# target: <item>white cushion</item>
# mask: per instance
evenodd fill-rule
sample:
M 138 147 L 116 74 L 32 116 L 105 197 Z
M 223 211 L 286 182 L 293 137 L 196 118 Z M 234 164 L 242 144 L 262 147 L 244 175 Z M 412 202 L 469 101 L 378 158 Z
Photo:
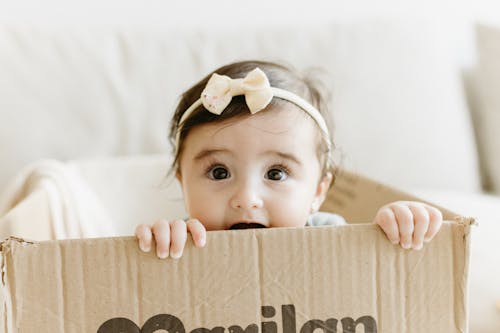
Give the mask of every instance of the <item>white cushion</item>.
M 254 29 L 206 25 L 204 31 L 187 27 L 175 29 L 146 27 L 138 29 L 128 27 L 104 28 L 78 28 L 40 27 L 0 28 L 0 142 L 9 142 L 0 146 L 0 187 L 23 165 L 32 160 L 44 157 L 67 159 L 93 156 L 154 153 L 167 153 L 169 149 L 166 139 L 168 122 L 180 93 L 211 70 L 225 63 L 250 58 L 286 61 L 301 69 L 309 66 L 324 67 L 331 75 L 327 83 L 333 87 L 333 107 L 336 126 L 334 133 L 344 166 L 390 184 L 404 188 L 416 186 L 466 190 L 478 190 L 479 179 L 474 141 L 460 85 L 459 74 L 451 64 L 447 39 L 428 21 L 403 22 L 375 21 L 371 22 L 300 27 L 293 23 L 283 26 L 264 26 Z
M 182 191 L 179 183 L 169 171 L 171 160 L 164 155 L 138 155 L 115 158 L 85 159 L 71 161 L 70 163 L 86 181 L 110 216 L 114 224 L 113 228 L 116 235 L 133 235 L 137 225 L 142 223 L 151 224 L 162 217 L 169 220 L 187 217 L 188 215 L 185 209 Z

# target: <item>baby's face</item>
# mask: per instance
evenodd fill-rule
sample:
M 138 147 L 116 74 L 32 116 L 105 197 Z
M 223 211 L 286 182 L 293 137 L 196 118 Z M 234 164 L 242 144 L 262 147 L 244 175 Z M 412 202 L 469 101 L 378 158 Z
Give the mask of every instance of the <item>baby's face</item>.
M 180 159 L 180 170 L 179 179 L 183 189 L 186 207 L 190 217 L 198 219 L 208 230 L 217 230 L 228 229 L 239 223 L 257 223 L 267 227 L 297 227 L 304 226 L 313 205 L 319 207 L 329 186 L 329 179 L 320 180 L 321 170 L 317 152 L 319 140 L 315 123 L 302 111 L 292 106 L 285 109 L 265 110 L 254 115 L 214 124 L 206 124 L 193 128 L 185 139 L 184 150 Z

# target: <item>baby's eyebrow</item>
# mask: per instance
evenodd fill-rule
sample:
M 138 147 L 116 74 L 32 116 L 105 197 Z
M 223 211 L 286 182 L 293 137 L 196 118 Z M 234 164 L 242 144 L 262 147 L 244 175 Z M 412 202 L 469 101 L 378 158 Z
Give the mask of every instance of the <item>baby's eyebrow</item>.
M 218 153 L 229 153 L 231 152 L 227 149 L 203 149 L 195 155 L 194 160 L 197 161 L 201 160 L 211 155 Z
M 302 165 L 302 163 L 295 155 L 291 153 L 282 152 L 280 151 L 270 150 L 263 153 L 266 155 L 276 155 L 284 159 L 289 160 L 299 165 Z

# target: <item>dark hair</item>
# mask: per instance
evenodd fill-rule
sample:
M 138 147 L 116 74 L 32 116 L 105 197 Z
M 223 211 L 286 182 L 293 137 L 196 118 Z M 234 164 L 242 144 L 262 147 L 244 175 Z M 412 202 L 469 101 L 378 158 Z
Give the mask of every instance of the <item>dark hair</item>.
M 232 98 L 231 102 L 224 110 L 221 115 L 215 115 L 209 112 L 201 104 L 180 126 L 179 121 L 186 110 L 200 98 L 202 92 L 213 73 L 228 76 L 233 79 L 245 77 L 251 71 L 257 67 L 261 69 L 267 76 L 271 86 L 289 91 L 301 97 L 317 108 L 324 118 L 332 134 L 332 128 L 326 101 L 324 96 L 326 91 L 319 81 L 310 76 L 304 75 L 289 66 L 265 61 L 242 61 L 226 65 L 215 70 L 182 94 L 178 105 L 172 118 L 169 137 L 175 153 L 171 171 L 178 172 L 178 166 L 183 149 L 183 142 L 191 129 L 201 124 L 222 122 L 228 119 L 248 115 L 250 112 L 245 102 L 244 96 L 236 96 Z M 324 176 L 329 170 L 334 176 L 334 165 L 332 159 L 332 152 L 327 151 L 327 144 L 323 141 L 319 148 L 319 155 Z M 266 108 L 273 108 L 282 106 L 292 102 L 274 98 Z M 180 129 L 179 147 L 175 147 L 177 133 Z M 331 142 L 333 147 L 333 141 L 330 137 Z

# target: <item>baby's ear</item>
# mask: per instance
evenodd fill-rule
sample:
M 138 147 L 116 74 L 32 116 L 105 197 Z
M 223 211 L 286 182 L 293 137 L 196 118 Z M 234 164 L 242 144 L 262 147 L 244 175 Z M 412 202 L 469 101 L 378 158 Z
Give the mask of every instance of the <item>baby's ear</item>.
M 317 207 L 319 208 L 325 199 L 333 179 L 333 176 L 331 172 L 327 172 L 323 177 L 318 184 L 316 192 L 315 200 L 317 203 Z

